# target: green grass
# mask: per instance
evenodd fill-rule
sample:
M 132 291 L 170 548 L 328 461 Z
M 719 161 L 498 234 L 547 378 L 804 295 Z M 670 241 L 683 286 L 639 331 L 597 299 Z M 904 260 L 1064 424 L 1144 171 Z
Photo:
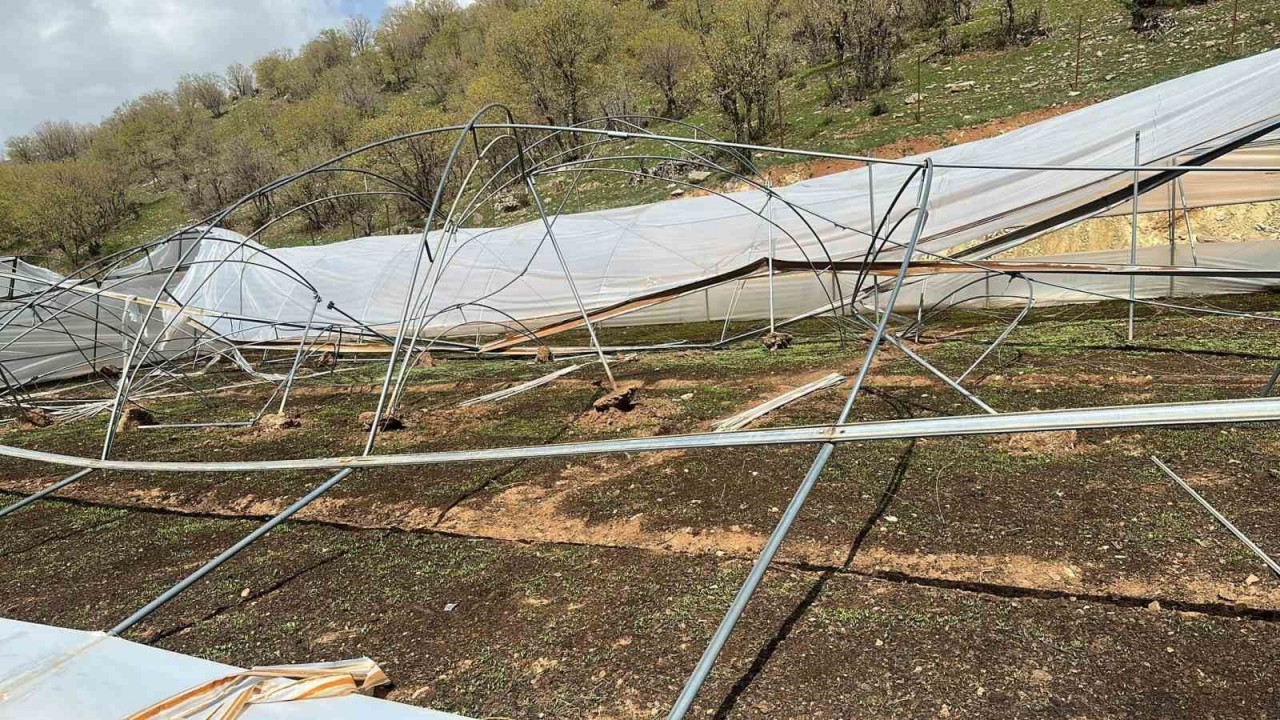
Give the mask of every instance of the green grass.
M 178 196 L 171 194 L 161 194 L 154 196 L 148 196 L 140 201 L 137 217 L 119 225 L 103 238 L 103 253 L 108 254 L 140 245 L 180 228 L 191 221 Z

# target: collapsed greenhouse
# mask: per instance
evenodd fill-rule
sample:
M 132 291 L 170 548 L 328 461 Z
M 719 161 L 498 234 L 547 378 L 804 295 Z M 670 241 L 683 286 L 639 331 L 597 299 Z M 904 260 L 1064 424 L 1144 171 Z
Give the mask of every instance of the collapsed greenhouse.
M 1135 314 L 1151 308 L 1275 323 L 1275 313 L 1191 304 L 1182 299 L 1270 291 L 1280 284 L 1280 241 L 1199 242 L 1190 227 L 1193 210 L 1280 200 L 1280 61 L 1279 51 L 1239 60 L 999 135 L 913 157 L 889 159 L 729 143 L 700 134 L 657 134 L 646 118 L 610 117 L 568 127 L 519 123 L 503 107 L 486 107 L 464 126 L 429 129 L 375 145 L 434 135 L 452 139 L 452 152 L 434 197 L 420 197 L 352 163 L 372 145 L 277 181 L 193 226 L 62 275 L 13 257 L 0 260 L 5 287 L 0 324 L 0 372 L 13 425 L 102 425 L 100 453 L 79 456 L 6 439 L 0 455 L 53 468 L 64 476 L 0 509 L 0 522 L 97 474 L 275 473 L 323 469 L 329 477 L 103 633 L 0 619 L 0 716 L 171 717 L 249 701 L 246 717 L 454 717 L 348 694 L 375 683 L 365 666 L 294 666 L 250 671 L 128 642 L 121 636 L 209 575 L 352 475 L 386 468 L 706 449 L 816 445 L 808 472 L 791 480 L 790 496 L 721 621 L 668 713 L 685 717 L 837 446 L 883 440 L 1208 424 L 1227 425 L 1280 420 L 1280 402 L 1270 398 L 1280 364 L 1259 397 L 998 412 L 966 379 L 1038 309 L 1072 303 L 1120 302 L 1127 306 L 1128 341 L 1133 342 Z M 538 376 L 466 402 L 498 402 L 517 393 L 537 393 L 572 373 L 600 372 L 599 411 L 624 412 L 647 401 L 628 381 L 627 359 L 642 353 L 710 352 L 762 339 L 780 354 L 808 321 L 837 331 L 848 377 L 796 388 L 709 431 L 455 449 L 422 446 L 387 452 L 378 443 L 402 423 L 411 376 L 439 359 L 483 358 L 522 367 L 541 360 Z M 195 433 L 290 421 L 290 397 L 308 384 L 371 364 L 379 369 L 360 454 L 315 454 L 264 459 L 159 459 L 118 453 L 120 434 L 162 429 Z M 238 210 L 307 177 L 358 173 L 369 195 L 394 197 L 422 208 L 422 233 L 365 237 L 326 245 L 273 248 L 259 241 L 270 226 L 301 209 L 273 208 L 273 219 L 247 234 L 227 229 Z M 886 353 L 900 353 L 968 410 L 906 419 L 851 421 L 851 411 Z M 1009 323 L 970 357 L 963 373 L 943 371 L 920 353 L 919 337 L 941 315 L 975 308 L 1011 310 Z M 1133 235 L 1127 248 L 1068 253 L 1036 252 L 1037 239 L 1099 217 L 1129 220 Z M 794 398 L 837 384 L 846 386 L 842 409 L 827 424 L 739 429 Z M 216 396 L 249 386 L 269 389 L 264 403 L 215 418 L 152 417 L 147 407 L 171 398 Z M 670 199 L 603 210 L 565 211 L 599 178 L 629 185 L 653 184 Z M 859 166 L 775 188 L 764 159 L 829 159 Z M 635 343 L 632 328 L 695 326 L 703 338 Z M 486 228 L 496 202 L 515 195 L 534 219 Z M 1168 216 L 1169 243 L 1138 245 L 1139 217 Z M 1274 571 L 1280 568 L 1226 518 L 1208 508 Z M 1182 484 L 1175 469 L 1152 456 L 1160 471 Z M 1186 242 L 1174 242 L 1179 224 L 1187 225 Z M 285 700 L 312 698 L 301 711 Z

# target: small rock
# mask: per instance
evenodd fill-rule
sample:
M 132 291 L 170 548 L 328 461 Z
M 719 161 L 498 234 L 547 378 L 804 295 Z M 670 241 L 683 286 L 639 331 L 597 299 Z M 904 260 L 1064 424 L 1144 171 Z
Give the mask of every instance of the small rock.
M 699 170 L 688 172 L 686 179 L 693 183 L 701 183 L 708 179 L 711 175 L 711 171 Z
M 672 197 L 679 197 L 685 194 L 685 190 L 682 188 L 677 188 L 670 191 L 669 196 Z
M 943 88 L 951 93 L 963 92 L 975 88 L 977 83 L 971 80 L 969 81 L 965 81 L 946 84 Z
M 1245 580 L 1244 582 L 1246 586 L 1251 586 L 1260 582 L 1260 578 L 1256 575 L 1250 574 Z
M 613 410 L 624 412 L 629 411 L 635 407 L 635 397 L 637 389 L 634 385 L 623 388 L 619 388 L 595 400 L 592 405 L 596 411 L 601 413 Z
M 135 429 L 141 426 L 155 424 L 154 418 L 148 411 L 143 408 L 135 406 L 125 408 L 116 426 L 117 433 Z
M 780 332 L 772 332 L 761 337 L 761 344 L 768 350 L 772 351 L 786 349 L 790 347 L 794 338 L 790 333 Z
M 240 592 L 240 598 L 248 598 L 251 593 L 251 589 L 247 587 Z
M 549 347 L 545 345 L 538 346 L 534 362 L 543 364 L 552 362 L 554 359 L 554 355 Z
M 121 369 L 117 366 L 108 364 L 97 369 L 100 375 L 106 378 L 118 378 L 121 374 Z
M 396 431 L 405 428 L 403 421 L 394 416 L 383 416 L 379 422 L 379 431 Z M 358 421 L 366 431 L 371 430 L 375 415 L 374 411 L 367 411 L 359 414 Z
M 419 368 L 433 368 L 437 365 L 435 360 L 429 351 L 423 351 L 418 357 L 415 366 Z
M 1161 610 L 1161 606 L 1159 602 L 1154 600 L 1147 605 L 1147 609 L 1153 612 L 1158 612 Z
M 904 102 L 908 105 L 913 105 L 919 103 L 922 99 L 920 93 L 912 93 L 905 98 Z
M 1031 672 L 1030 677 L 1033 682 L 1040 684 L 1045 684 L 1053 680 L 1051 674 L 1042 669 L 1037 669 Z
M 508 192 L 500 195 L 495 199 L 495 206 L 498 211 L 502 213 L 511 213 L 519 210 L 526 206 L 527 201 L 523 194 L 519 194 L 512 192 Z

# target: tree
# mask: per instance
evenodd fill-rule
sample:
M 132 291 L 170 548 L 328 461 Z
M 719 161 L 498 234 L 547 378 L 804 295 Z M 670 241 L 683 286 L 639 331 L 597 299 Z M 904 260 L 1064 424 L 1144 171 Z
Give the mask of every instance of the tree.
M 7 180 L 0 183 L 10 195 L 0 222 L 16 239 L 8 243 L 40 253 L 58 252 L 68 268 L 78 267 L 101 253 L 104 235 L 134 211 L 127 195 L 128 182 L 114 169 L 105 163 L 84 159 L 68 159 L 55 162 L 39 162 L 6 169 Z
M 169 136 L 181 126 L 181 113 L 171 94 L 161 91 L 143 95 L 118 107 L 99 129 L 93 147 L 94 155 L 125 170 L 136 180 L 158 182 L 161 178 L 161 172 L 174 158 L 172 150 L 174 140 Z
M 241 63 L 234 63 L 228 66 L 225 75 L 225 82 L 233 100 L 250 97 L 255 94 L 254 73 L 250 68 Z
M 175 93 L 178 103 L 192 107 L 200 107 L 206 110 L 215 118 L 221 116 L 227 103 L 227 95 L 220 77 L 212 73 L 205 74 L 186 74 L 179 80 Z
M 9 159 L 18 162 L 54 162 L 74 158 L 88 150 L 96 128 L 90 124 L 80 124 L 65 120 L 40 122 L 29 135 L 16 136 L 6 141 L 6 151 Z
M 293 54 L 289 51 L 275 51 L 258 59 L 252 66 L 257 86 L 262 88 L 276 98 L 286 98 L 291 96 L 296 89 L 295 71 L 293 65 Z
M 662 103 L 660 114 L 665 117 L 678 118 L 682 117 L 693 101 L 693 80 L 698 67 L 697 42 L 690 33 L 671 22 L 659 22 L 636 34 L 628 46 L 635 75 L 658 93 Z
M 373 23 L 364 14 L 356 14 L 346 20 L 343 26 L 343 31 L 347 37 L 353 53 L 358 55 L 374 47 L 375 29 Z
M 771 109 L 779 92 L 779 84 L 791 63 L 782 36 L 780 0 L 689 0 L 684 8 L 683 20 L 697 37 L 703 62 L 708 70 L 709 82 L 718 108 L 729 122 L 737 142 L 759 141 L 767 134 Z
M 585 119 L 587 102 L 604 72 L 606 60 L 613 45 L 612 8 L 602 0 L 545 0 L 513 14 L 509 22 L 494 29 L 490 44 L 490 61 L 497 71 L 517 83 L 534 111 L 553 124 L 574 124 Z
M 859 100 L 890 84 L 893 78 L 893 59 L 900 42 L 900 30 L 903 21 L 900 3 L 896 0 L 800 0 L 797 9 L 799 17 L 799 37 L 811 64 L 826 67 L 822 74 L 832 101 Z
M 375 37 L 387 82 L 393 90 L 402 90 L 417 79 L 420 61 L 427 43 L 441 30 L 448 18 L 460 12 L 455 0 L 416 0 L 409 4 L 392 6 L 385 11 Z
M 380 146 L 361 156 L 360 161 L 366 168 L 383 174 L 410 188 L 416 195 L 429 201 L 439 183 L 448 152 L 454 141 L 453 135 L 437 133 L 403 140 Z M 363 123 L 358 132 L 356 142 L 364 144 L 425 129 L 447 125 L 450 121 L 440 110 L 425 105 L 411 97 L 401 97 L 391 102 L 383 113 Z

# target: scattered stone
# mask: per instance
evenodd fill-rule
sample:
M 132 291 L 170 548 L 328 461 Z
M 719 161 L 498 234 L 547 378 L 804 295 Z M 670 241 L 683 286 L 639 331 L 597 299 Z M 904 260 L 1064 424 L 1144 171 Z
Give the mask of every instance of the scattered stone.
M 251 592 L 250 588 L 246 587 L 240 593 L 240 598 L 247 598 L 250 596 Z
M 1147 605 L 1147 609 L 1153 612 L 1158 612 L 1161 610 L 1161 606 L 1159 602 L 1154 600 Z
M 1244 582 L 1246 586 L 1251 586 L 1260 582 L 1260 578 L 1254 574 L 1250 574 L 1245 580 Z
M 679 197 L 685 195 L 685 190 L 682 188 L 677 188 L 670 191 L 669 196 L 672 197 Z
M 494 201 L 496 209 L 502 213 L 509 213 L 516 212 L 527 206 L 527 200 L 523 194 L 509 191 L 501 194 L 496 197 Z
M 135 429 L 141 426 L 155 424 L 155 419 L 148 411 L 140 407 L 132 406 L 126 408 L 122 414 L 117 424 L 116 428 L 117 432 L 123 432 Z
M 434 368 L 437 363 L 429 351 L 423 351 L 418 357 L 415 366 L 419 368 Z
M 637 386 L 628 386 L 614 390 L 595 400 L 592 405 L 596 411 L 602 413 L 614 410 L 626 413 L 634 408 Z
M 963 92 L 972 89 L 976 86 L 977 82 L 971 80 L 945 84 L 944 89 L 951 93 Z
M 54 420 L 48 412 L 41 408 L 31 408 L 22 411 L 16 419 L 16 425 L 19 430 L 30 430 L 47 427 L 53 424 Z
M 384 432 L 402 430 L 405 426 L 403 421 L 397 417 L 389 415 L 382 417 L 379 423 L 379 430 Z M 371 430 L 375 415 L 374 411 L 367 411 L 359 414 L 358 421 L 366 431 Z
M 690 163 L 674 159 L 669 159 L 658 162 L 648 174 L 654 177 L 668 180 L 678 178 L 696 170 L 696 167 Z
M 296 428 L 301 426 L 301 422 L 300 415 L 295 411 L 287 411 L 283 413 L 271 413 L 263 415 L 258 422 L 258 426 L 267 430 L 280 430 Z
M 693 183 L 700 183 L 706 181 L 711 175 L 711 171 L 701 170 L 690 171 L 686 176 L 687 180 Z
M 904 102 L 908 105 L 913 105 L 919 103 L 922 99 L 920 93 L 912 93 L 905 98 Z
M 549 363 L 554 361 L 554 355 L 549 346 L 543 345 L 538 347 L 535 358 L 535 363 L 544 364 Z
M 794 338 L 790 333 L 780 332 L 772 332 L 761 337 L 761 344 L 768 350 L 773 351 L 786 349 L 790 347 Z

